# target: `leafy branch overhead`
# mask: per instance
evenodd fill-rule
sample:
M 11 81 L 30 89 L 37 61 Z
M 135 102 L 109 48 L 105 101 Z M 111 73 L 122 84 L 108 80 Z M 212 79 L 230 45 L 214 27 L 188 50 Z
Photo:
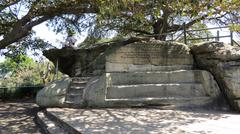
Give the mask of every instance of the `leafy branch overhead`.
M 191 0 L 182 1 L 162 0 L 88 0 L 1 0 L 0 5 L 0 49 L 3 49 L 9 46 L 26 39 L 26 37 L 32 35 L 32 28 L 44 22 L 48 22 L 49 25 L 55 27 L 56 32 L 62 32 L 69 28 L 77 31 L 78 32 L 89 30 L 89 33 L 96 34 L 97 32 L 104 33 L 109 30 L 113 30 L 124 35 L 136 35 L 140 34 L 153 36 L 157 39 L 163 40 L 167 37 L 162 34 L 181 30 L 183 22 L 185 22 L 188 29 L 195 24 L 203 21 L 207 21 L 211 23 L 223 25 L 238 25 L 240 21 L 239 15 L 240 9 L 240 4 L 239 0 L 233 0 L 229 1 L 225 0 L 207 0 L 203 1 Z

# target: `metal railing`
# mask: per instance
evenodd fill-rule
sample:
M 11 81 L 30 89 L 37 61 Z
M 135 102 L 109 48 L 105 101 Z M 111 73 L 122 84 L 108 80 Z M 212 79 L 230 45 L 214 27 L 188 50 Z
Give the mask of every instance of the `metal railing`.
M 240 44 L 237 43 L 233 38 L 233 33 L 230 29 L 229 32 L 229 34 L 220 36 L 220 31 L 218 30 L 223 29 L 227 29 L 231 28 L 229 26 L 217 27 L 208 28 L 196 29 L 187 30 L 186 28 L 186 24 L 184 22 L 183 27 L 183 29 L 181 33 L 174 39 L 168 41 L 175 41 L 181 37 L 183 34 L 183 40 L 185 44 L 188 44 L 188 41 L 199 40 L 205 40 L 209 41 L 211 39 L 216 39 L 214 40 L 219 41 L 221 37 L 222 38 L 230 38 L 230 44 L 233 46 L 235 44 L 239 46 L 240 46 Z M 210 30 L 217 30 L 217 35 L 215 36 L 208 36 L 210 35 L 206 32 L 206 37 L 197 37 L 187 38 L 187 37 L 190 33 L 194 32 L 208 31 Z M 173 38 L 173 34 L 177 33 L 175 32 L 176 33 L 172 33 L 168 34 L 171 35 Z
M 188 44 L 189 41 L 200 40 L 205 40 L 209 41 L 210 39 L 214 39 L 219 42 L 220 38 L 230 38 L 230 44 L 232 45 L 236 44 L 236 45 L 240 46 L 240 44 L 233 39 L 233 33 L 230 29 L 229 32 L 229 34 L 220 36 L 220 29 L 227 29 L 231 28 L 229 26 L 215 27 L 208 28 L 196 29 L 187 30 L 186 25 L 187 24 L 183 23 L 182 27 L 181 27 L 177 30 L 174 32 L 158 34 L 146 35 L 144 35 L 144 37 L 148 37 L 163 36 L 164 35 L 168 37 L 166 40 L 167 41 L 180 41 L 180 38 L 183 43 Z M 189 36 L 191 37 L 191 33 L 196 32 L 202 32 L 200 31 L 205 31 L 206 35 L 206 37 L 196 37 L 189 38 Z M 207 33 L 211 30 L 217 30 L 217 35 L 213 36 L 211 36 Z

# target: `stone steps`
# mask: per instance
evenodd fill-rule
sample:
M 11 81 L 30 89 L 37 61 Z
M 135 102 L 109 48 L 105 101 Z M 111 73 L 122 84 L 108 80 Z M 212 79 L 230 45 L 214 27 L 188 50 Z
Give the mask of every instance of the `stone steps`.
M 107 73 L 108 80 L 110 81 L 109 84 L 110 85 L 118 85 L 137 84 L 149 84 L 168 83 L 193 83 L 198 82 L 196 83 L 202 82 L 202 76 L 205 71 L 201 70 L 176 70 L 174 71 L 166 71 L 148 72 L 137 72 L 119 73 Z
M 148 72 L 143 72 L 139 71 L 135 72 L 118 72 L 106 73 L 107 87 L 105 93 L 105 100 L 107 103 L 107 107 L 127 106 L 131 106 L 162 105 L 179 105 L 183 106 L 190 107 L 198 105 L 201 106 L 205 106 L 209 104 L 214 103 L 215 98 L 215 94 L 213 78 L 209 72 L 202 70 L 171 70 Z
M 72 81 L 71 86 L 75 87 L 73 86 L 83 86 L 87 84 L 87 82 L 83 81 L 85 82 L 80 82 L 82 81 L 78 82 L 73 82 Z
M 47 117 L 45 113 L 44 115 L 44 112 L 40 111 L 41 112 L 38 112 L 36 117 L 37 121 L 36 119 L 38 125 L 42 131 L 43 132 L 47 134 L 66 134 L 69 132 L 67 132 L 59 126 L 58 125 L 58 124 Z
M 70 108 L 82 108 L 83 106 L 82 105 L 83 101 L 81 100 L 77 102 L 73 101 L 65 101 L 65 105 Z M 81 104 L 81 105 L 80 106 L 80 104 Z
M 45 111 L 42 111 L 38 112 L 37 117 L 37 119 L 38 125 L 43 132 L 47 134 L 81 134 L 81 133 L 77 131 L 74 127 L 72 127 L 67 123 L 50 112 L 49 113 L 46 109 Z
M 78 81 L 87 81 L 92 77 L 72 77 L 72 80 L 73 82 Z
M 153 98 L 172 97 L 197 97 L 206 96 L 202 84 L 196 83 L 169 83 L 165 84 L 148 84 L 128 85 L 124 85 L 112 86 L 107 88 L 106 98 L 109 99 L 128 99 L 147 98 Z
M 84 89 L 86 86 L 88 82 L 88 80 L 92 77 L 74 77 L 73 76 L 72 81 L 69 87 L 66 95 L 65 104 L 69 107 L 80 107 L 80 106 L 83 102 L 83 95 Z
M 71 94 L 82 94 L 84 92 L 82 90 L 78 90 L 70 88 L 67 90 L 69 90 L 68 93 Z
M 81 90 L 85 88 L 85 84 L 84 86 L 82 85 L 75 86 L 71 85 L 69 89 L 75 90 L 79 90 L 77 89 Z
M 78 81 L 80 80 L 74 80 L 76 81 L 72 81 L 72 83 L 81 84 L 85 84 L 89 81 L 88 80 L 84 80 Z
M 68 93 L 66 97 L 66 100 L 70 102 L 81 103 L 82 98 L 82 94 L 70 94 Z

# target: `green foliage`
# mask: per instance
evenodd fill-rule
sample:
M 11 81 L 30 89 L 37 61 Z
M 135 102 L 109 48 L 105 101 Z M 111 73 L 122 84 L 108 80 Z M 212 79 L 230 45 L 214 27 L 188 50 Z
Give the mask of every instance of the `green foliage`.
M 39 63 L 34 61 L 30 58 L 24 55 L 20 55 L 14 58 L 6 58 L 6 60 L 0 64 L 0 68 L 1 68 L 0 72 L 1 76 L 0 83 L 1 86 L 11 87 L 20 86 L 24 86 L 41 85 L 51 81 L 53 79 L 54 75 L 54 67 L 52 64 L 48 63 L 43 63 L 45 62 Z
M 116 0 L 108 0 L 104 1 L 100 0 L 100 10 L 101 14 L 98 18 L 98 24 L 103 26 L 107 26 L 106 25 L 112 29 L 117 29 L 122 33 L 129 34 L 129 32 L 134 32 L 142 34 L 146 34 L 147 33 L 152 34 L 153 26 L 159 19 L 163 19 L 163 25 L 168 25 L 166 32 L 168 32 L 172 30 L 175 25 L 180 25 L 184 22 L 192 22 L 197 23 L 203 20 L 213 20 L 218 22 L 223 25 L 222 21 L 226 25 L 235 21 L 239 23 L 239 19 L 229 16 L 234 16 L 239 15 L 239 10 L 240 2 L 236 0 L 230 1 L 207 0 L 203 1 L 198 1 L 194 0 L 188 1 L 167 1 L 161 0 L 157 1 L 151 0 L 152 1 L 134 0 L 124 0 L 120 1 Z M 178 21 L 183 19 L 183 22 Z M 179 30 L 177 28 L 175 31 Z
M 159 35 L 181 30 L 183 22 L 187 22 L 187 28 L 192 27 L 195 23 L 199 23 L 203 20 L 207 20 L 212 23 L 222 25 L 239 24 L 239 16 L 240 0 L 204 0 L 199 1 L 195 0 L 173 1 L 167 0 L 0 0 L 0 37 L 4 37 L 0 41 L 0 49 L 6 48 L 7 45 L 12 52 L 11 54 L 25 54 L 21 51 L 31 48 L 36 49 L 41 49 L 49 46 L 49 43 L 45 43 L 39 39 L 33 37 L 32 27 L 47 21 L 49 26 L 54 27 L 54 32 L 68 34 L 70 29 L 71 34 L 75 32 L 89 32 L 90 39 L 96 38 L 97 40 L 100 38 L 106 38 L 108 31 L 115 31 L 125 36 L 154 35 L 156 39 L 164 39 L 166 38 Z M 15 50 L 18 53 L 14 53 Z
M 240 32 L 240 24 L 231 24 L 230 26 L 230 30 L 233 31 Z

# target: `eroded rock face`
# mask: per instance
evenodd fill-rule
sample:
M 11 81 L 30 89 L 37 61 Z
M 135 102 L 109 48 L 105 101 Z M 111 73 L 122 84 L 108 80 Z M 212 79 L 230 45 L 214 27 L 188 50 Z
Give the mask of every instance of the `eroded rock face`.
M 192 55 L 190 53 L 190 49 L 184 44 L 173 42 L 164 42 L 155 40 L 151 40 L 147 42 L 144 42 L 146 41 L 133 43 L 123 46 L 117 46 L 111 49 L 107 52 L 106 57 L 106 72 L 125 72 L 146 71 L 155 71 L 184 69 L 188 69 L 192 67 L 193 61 Z
M 105 67 L 105 59 L 103 53 L 107 48 L 109 46 L 101 46 L 97 47 L 88 49 L 76 49 L 69 47 L 68 47 L 61 49 L 54 49 L 48 50 L 43 52 L 44 55 L 56 65 L 58 59 L 58 63 L 59 71 L 70 76 L 70 77 L 81 76 L 97 75 L 102 73 L 104 71 Z
M 64 102 L 65 102 L 66 93 L 69 85 L 71 81 L 71 79 L 69 78 L 64 78 L 61 80 L 55 81 L 46 85 L 43 89 L 38 92 L 36 98 L 36 102 L 39 106 L 46 107 L 63 107 L 65 106 Z
M 57 59 L 59 60 L 59 68 L 73 76 L 77 76 L 76 81 L 72 81 L 69 87 L 69 82 L 52 83 L 61 87 L 46 86 L 44 90 L 39 93 L 37 98 L 39 106 L 64 106 L 64 100 L 69 106 L 77 104 L 78 106 L 97 107 L 124 107 L 152 105 L 169 105 L 179 107 L 206 107 L 217 108 L 222 106 L 221 99 L 221 93 L 218 86 L 211 73 L 204 70 L 193 70 L 194 60 L 189 47 L 182 43 L 170 42 L 165 42 L 153 40 L 143 40 L 124 44 L 123 43 L 107 46 L 106 48 L 96 47 L 93 49 L 76 49 L 66 48 L 59 50 L 52 50 L 45 52 L 49 59 L 53 61 Z M 98 73 L 98 76 L 89 76 L 89 74 L 99 71 L 98 67 L 102 71 Z M 89 79 L 86 81 L 81 81 L 85 76 L 83 75 L 88 75 Z M 61 92 L 55 92 L 62 87 Z M 69 97 L 69 99 L 65 99 L 65 95 Z M 83 83 L 87 84 L 83 87 Z M 78 92 L 80 88 L 82 92 Z M 83 103 L 79 103 L 80 99 Z M 81 86 L 77 87 L 79 83 Z
M 196 61 L 197 67 L 208 70 L 209 71 L 213 74 L 219 85 L 221 89 L 226 95 L 229 102 L 233 109 L 238 110 L 240 110 L 240 104 L 239 106 L 240 96 L 240 49 L 239 47 L 235 47 L 221 43 L 222 42 L 205 42 L 207 43 L 203 43 L 192 46 L 191 49 Z

